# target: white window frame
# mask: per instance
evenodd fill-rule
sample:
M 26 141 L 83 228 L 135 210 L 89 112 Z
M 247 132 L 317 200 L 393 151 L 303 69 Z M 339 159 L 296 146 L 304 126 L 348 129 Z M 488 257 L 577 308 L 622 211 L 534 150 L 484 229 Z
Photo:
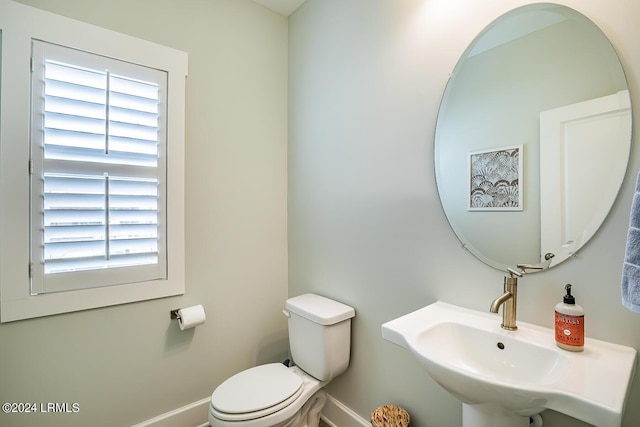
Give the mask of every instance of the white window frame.
M 5 322 L 145 300 L 183 294 L 185 289 L 184 186 L 185 82 L 187 74 L 187 53 L 6 0 L 0 0 L 0 68 L 0 322 Z M 31 41 L 37 39 L 165 71 L 168 75 L 167 124 L 167 215 L 167 279 L 36 295 L 31 294 L 29 277 L 30 211 L 29 188 L 30 76 Z

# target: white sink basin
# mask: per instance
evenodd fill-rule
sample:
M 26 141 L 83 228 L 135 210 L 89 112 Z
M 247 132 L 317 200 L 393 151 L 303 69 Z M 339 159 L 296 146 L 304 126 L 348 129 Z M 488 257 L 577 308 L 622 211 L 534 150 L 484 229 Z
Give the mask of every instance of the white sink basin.
M 636 349 L 593 339 L 586 338 L 584 351 L 577 353 L 566 351 L 556 347 L 553 330 L 518 321 L 518 331 L 507 331 L 500 327 L 501 320 L 498 315 L 471 310 L 440 302 L 435 303 L 382 325 L 383 338 L 409 350 L 417 359 L 432 378 L 464 403 L 484 410 L 491 408 L 519 417 L 528 417 L 547 409 L 553 409 L 594 425 L 604 427 L 620 425 L 629 387 L 634 375 L 636 360 Z

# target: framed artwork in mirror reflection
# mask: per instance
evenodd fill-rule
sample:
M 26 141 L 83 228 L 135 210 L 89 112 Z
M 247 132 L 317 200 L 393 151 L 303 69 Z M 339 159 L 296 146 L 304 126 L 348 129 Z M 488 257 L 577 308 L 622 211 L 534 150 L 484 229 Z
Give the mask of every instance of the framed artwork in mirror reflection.
M 512 146 L 469 152 L 469 161 L 468 211 L 523 211 L 523 187 L 523 145 Z

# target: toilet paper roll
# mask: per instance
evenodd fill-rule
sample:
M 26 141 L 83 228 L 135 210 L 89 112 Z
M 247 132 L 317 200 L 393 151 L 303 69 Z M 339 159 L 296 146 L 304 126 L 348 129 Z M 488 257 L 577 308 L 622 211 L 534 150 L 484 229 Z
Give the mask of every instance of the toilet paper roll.
M 202 305 L 198 305 L 189 307 L 178 309 L 178 320 L 179 326 L 181 330 L 189 329 L 202 324 L 205 323 L 206 318 L 205 311 Z

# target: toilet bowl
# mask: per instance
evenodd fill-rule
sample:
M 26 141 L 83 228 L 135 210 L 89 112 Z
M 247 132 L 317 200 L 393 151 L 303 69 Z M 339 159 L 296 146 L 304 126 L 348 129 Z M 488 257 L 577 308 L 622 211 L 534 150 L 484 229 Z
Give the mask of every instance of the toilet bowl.
M 323 389 L 324 383 L 307 374 L 298 367 L 287 367 L 280 363 L 272 363 L 252 368 L 235 375 L 221 384 L 213 393 L 209 410 L 209 421 L 212 427 L 314 427 L 318 425 L 320 412 L 326 400 L 326 395 Z
M 281 363 L 271 363 L 251 368 L 234 375 L 218 386 L 212 394 L 208 418 L 212 427 L 317 427 L 322 409 L 326 401 L 326 394 L 322 388 L 336 376 L 341 374 L 347 369 L 350 356 L 350 322 L 356 311 L 351 307 L 316 294 L 304 294 L 287 300 L 283 313 L 288 317 L 289 341 L 291 354 L 296 366 L 288 367 Z

